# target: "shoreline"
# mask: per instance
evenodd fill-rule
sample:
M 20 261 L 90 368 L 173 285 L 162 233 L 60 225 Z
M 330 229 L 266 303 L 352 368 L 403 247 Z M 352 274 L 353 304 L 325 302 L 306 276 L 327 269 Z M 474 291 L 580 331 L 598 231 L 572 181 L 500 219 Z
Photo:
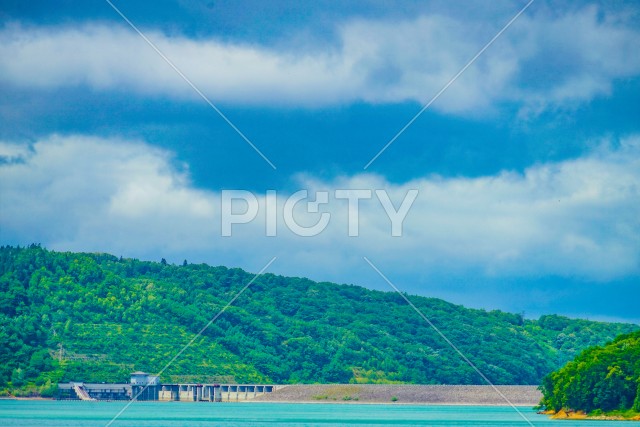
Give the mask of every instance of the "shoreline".
M 222 396 L 222 403 L 285 403 L 308 404 L 375 404 L 394 405 L 501 406 L 535 407 L 540 402 L 542 395 L 536 386 L 525 386 L 503 385 L 495 387 L 476 385 L 412 385 L 390 384 L 297 384 L 280 386 L 272 392 L 256 395 L 248 395 Z M 53 398 L 8 396 L 4 396 L 0 399 L 21 400 L 58 400 Z
M 473 403 L 443 402 L 434 403 L 426 402 L 384 402 L 362 401 L 326 401 L 322 400 L 310 401 L 287 401 L 281 400 L 277 401 L 265 400 L 243 400 L 245 401 L 229 402 L 222 402 L 220 403 L 241 404 L 251 403 L 266 404 L 277 404 L 281 403 L 286 404 L 315 405 L 319 404 L 342 405 L 374 405 L 397 406 L 453 406 L 460 407 L 464 406 L 481 407 L 510 407 L 512 406 L 505 402 L 501 404 L 497 403 Z M 532 408 L 534 405 L 524 404 L 514 404 L 513 406 L 521 408 Z
M 557 420 L 592 420 L 599 421 L 597 420 L 610 421 L 640 421 L 640 414 L 634 416 L 629 418 L 618 415 L 609 414 L 589 415 L 582 411 L 567 411 L 560 409 L 562 410 L 556 412 L 551 410 L 538 412 L 539 414 L 548 415 L 550 419 Z
M 2 396 L 1 398 L 0 396 L 0 400 L 32 400 L 47 401 L 51 400 L 52 401 L 56 400 L 55 398 L 43 397 L 28 397 L 8 396 Z
M 319 401 L 289 401 L 247 400 L 216 402 L 162 401 L 155 400 L 153 401 L 138 401 L 137 403 L 167 404 L 167 403 L 190 404 L 203 404 L 210 403 L 235 405 L 236 404 L 262 404 L 266 405 L 283 404 L 316 405 L 320 404 L 339 405 L 374 405 L 397 406 L 453 406 L 492 407 L 512 407 L 507 403 L 472 403 L 442 402 L 436 403 L 414 402 L 382 402 L 360 401 Z M 11 397 L 1 397 L 0 401 L 4 400 L 19 401 L 41 401 L 64 402 L 83 402 L 78 399 L 70 399 L 60 400 L 52 398 L 33 398 Z M 128 403 L 128 400 L 96 400 L 88 403 L 106 403 L 121 402 Z M 533 405 L 523 404 L 514 404 L 513 406 L 521 408 L 531 408 Z

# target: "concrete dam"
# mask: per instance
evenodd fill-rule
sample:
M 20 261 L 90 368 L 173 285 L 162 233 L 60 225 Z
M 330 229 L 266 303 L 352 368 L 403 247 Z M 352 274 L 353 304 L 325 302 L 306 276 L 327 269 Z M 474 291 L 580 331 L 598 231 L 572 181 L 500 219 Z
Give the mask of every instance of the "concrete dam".
M 62 383 L 58 385 L 57 399 L 66 400 L 108 401 L 117 400 L 159 401 L 216 402 L 227 402 L 244 401 L 273 392 L 286 386 L 255 384 L 208 384 L 188 383 L 182 384 L 176 383 L 164 384 L 159 381 L 159 377 L 142 372 L 133 372 L 129 383 L 90 383 L 78 382 Z

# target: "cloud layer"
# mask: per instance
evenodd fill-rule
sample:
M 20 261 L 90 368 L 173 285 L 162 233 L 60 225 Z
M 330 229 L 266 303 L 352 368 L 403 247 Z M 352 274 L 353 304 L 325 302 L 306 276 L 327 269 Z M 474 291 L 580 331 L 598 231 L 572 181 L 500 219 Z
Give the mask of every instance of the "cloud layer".
M 262 209 L 253 223 L 235 226 L 233 237 L 220 237 L 220 193 L 192 187 L 186 166 L 177 164 L 171 154 L 140 142 L 77 136 L 51 136 L 28 146 L 9 143 L 0 143 L 0 190 L 3 208 L 0 214 L 3 241 L 24 244 L 37 241 L 53 249 L 107 251 L 119 254 L 156 259 L 163 256 L 178 262 L 185 258 L 258 270 L 257 260 L 280 256 L 276 269 L 279 273 L 305 275 L 320 279 L 361 283 L 362 255 L 384 261 L 390 275 L 419 278 L 430 275 L 525 278 L 551 276 L 606 281 L 640 274 L 640 137 L 629 137 L 614 147 L 602 145 L 587 157 L 531 167 L 522 174 L 504 172 L 492 177 L 450 179 L 425 177 L 395 186 L 378 176 L 366 174 L 323 181 L 310 176 L 298 176 L 298 186 L 313 195 L 318 190 L 355 189 L 386 189 L 396 207 L 410 188 L 420 192 L 404 223 L 403 237 L 391 237 L 391 224 L 377 198 L 360 201 L 360 237 L 347 236 L 347 201 L 333 198 L 319 209 L 332 215 L 329 227 L 318 236 L 302 238 L 287 230 L 282 219 L 282 208 L 289 193 L 278 192 L 278 237 L 265 237 L 264 194 L 258 196 Z M 304 203 L 298 205 L 299 222 L 315 223 L 319 215 L 301 213 Z
M 442 15 L 421 15 L 414 19 L 401 21 L 354 20 L 338 25 L 337 44 L 288 49 L 253 44 L 226 42 L 214 39 L 200 40 L 168 35 L 147 28 L 144 33 L 200 88 L 214 101 L 251 105 L 289 104 L 299 106 L 319 106 L 358 102 L 382 103 L 411 101 L 426 102 L 499 30 L 503 22 L 488 23 Z M 590 7 L 557 15 L 534 13 L 523 15 L 446 93 L 433 107 L 449 113 L 476 114 L 503 103 L 517 103 L 522 113 L 536 113 L 549 108 L 572 106 L 609 92 L 614 80 L 640 74 L 640 32 L 634 27 L 622 25 L 618 17 Z M 140 37 L 127 27 L 112 27 L 89 22 L 80 27 L 26 27 L 13 23 L 0 31 L 0 56 L 12 59 L 0 62 L 0 82 L 20 87 L 45 88 L 84 86 L 96 91 L 122 90 L 144 96 L 163 96 L 180 99 L 196 99 L 193 91 Z

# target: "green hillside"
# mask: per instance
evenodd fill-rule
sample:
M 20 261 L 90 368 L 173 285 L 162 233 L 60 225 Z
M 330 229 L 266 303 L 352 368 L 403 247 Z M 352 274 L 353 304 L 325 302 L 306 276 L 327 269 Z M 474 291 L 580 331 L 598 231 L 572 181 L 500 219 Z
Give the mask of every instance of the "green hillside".
M 568 363 L 563 367 L 545 377 L 542 384 L 543 397 L 542 404 L 550 410 L 581 411 L 588 413 L 599 411 L 607 412 L 617 410 L 625 411 L 633 408 L 634 412 L 640 412 L 640 330 L 632 333 L 619 336 L 613 341 L 604 346 L 593 347 L 584 351 L 574 360 Z
M 105 254 L 57 253 L 34 246 L 28 248 L 0 247 L 0 389 L 14 393 L 50 393 L 58 381 L 125 381 L 132 370 L 158 372 L 254 275 L 239 269 L 188 264 L 179 266 L 119 258 Z M 482 384 L 482 380 L 396 293 L 266 274 L 262 276 L 164 372 L 163 379 L 202 381 L 210 379 L 241 382 L 308 383 L 365 383 Z M 544 316 L 537 320 L 526 320 L 517 314 L 469 309 L 437 299 L 414 296 L 411 301 L 496 384 L 539 384 L 542 378 L 587 347 L 605 343 L 620 334 L 637 330 L 639 326 L 567 319 L 559 316 Z

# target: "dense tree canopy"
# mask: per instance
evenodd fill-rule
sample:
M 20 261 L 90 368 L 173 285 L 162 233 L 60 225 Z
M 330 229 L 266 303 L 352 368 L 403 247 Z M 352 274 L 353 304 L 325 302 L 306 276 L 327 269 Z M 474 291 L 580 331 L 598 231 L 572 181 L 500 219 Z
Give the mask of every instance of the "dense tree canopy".
M 543 394 L 542 404 L 551 410 L 558 411 L 562 409 L 569 410 L 591 412 L 595 410 L 607 411 L 633 409 L 640 412 L 640 330 L 632 333 L 621 335 L 613 341 L 602 347 L 592 347 L 584 351 L 580 355 L 560 369 L 547 375 L 544 379 L 541 387 Z
M 0 257 L 0 387 L 17 392 L 49 393 L 58 381 L 125 381 L 132 370 L 158 372 L 254 276 L 242 270 L 185 263 L 178 265 L 119 258 L 107 254 L 57 253 L 33 245 L 27 248 L 1 247 Z M 374 291 L 360 287 L 263 274 L 161 375 L 163 380 L 222 378 L 227 381 L 290 383 L 367 383 L 480 384 L 482 380 L 397 293 Z M 437 299 L 411 296 L 412 302 L 496 384 L 539 384 L 542 378 L 587 347 L 607 342 L 617 335 L 638 329 L 637 325 L 603 323 L 549 316 L 530 321 L 517 314 L 469 309 Z

